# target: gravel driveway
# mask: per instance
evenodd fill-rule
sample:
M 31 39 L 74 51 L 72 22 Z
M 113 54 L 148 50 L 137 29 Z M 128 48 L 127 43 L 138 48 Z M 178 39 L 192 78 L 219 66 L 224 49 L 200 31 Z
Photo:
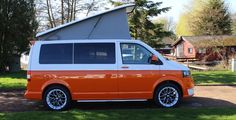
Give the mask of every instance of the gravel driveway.
M 187 99 L 184 99 L 182 103 L 178 106 L 181 107 L 232 107 L 236 108 L 236 86 L 196 86 L 195 89 L 195 96 L 191 98 Z M 40 101 L 33 101 L 24 99 L 23 95 L 25 91 L 12 91 L 10 92 L 0 92 L 0 112 L 15 111 L 24 111 L 41 110 L 45 110 L 45 109 Z M 153 108 L 157 107 L 152 103 L 148 102 L 109 102 L 105 103 L 75 103 L 71 106 L 76 109 L 121 109 L 138 108 L 136 109 L 143 108 Z
M 194 97 L 183 101 L 183 103 L 181 106 L 186 107 L 190 106 L 191 107 L 235 107 L 236 109 L 236 86 L 195 86 L 195 93 Z

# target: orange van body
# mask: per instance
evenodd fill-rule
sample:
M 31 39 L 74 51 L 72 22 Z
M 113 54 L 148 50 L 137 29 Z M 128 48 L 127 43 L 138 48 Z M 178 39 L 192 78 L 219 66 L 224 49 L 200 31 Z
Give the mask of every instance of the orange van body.
M 182 89 L 183 97 L 188 97 L 193 95 L 189 95 L 187 90 L 194 87 L 193 81 L 191 77 L 183 78 L 181 71 L 170 71 L 166 70 L 162 71 L 128 71 L 125 70 L 121 71 L 29 71 L 31 78 L 27 85 L 27 90 L 24 96 L 29 99 L 35 99 L 40 100 L 42 99 L 42 95 L 44 91 L 48 86 L 57 84 L 65 86 L 70 92 L 73 100 L 88 100 L 93 99 L 97 100 L 102 99 L 152 99 L 153 97 L 154 91 L 157 86 L 163 82 L 172 81 L 178 83 Z M 116 89 L 119 88 L 119 90 Z

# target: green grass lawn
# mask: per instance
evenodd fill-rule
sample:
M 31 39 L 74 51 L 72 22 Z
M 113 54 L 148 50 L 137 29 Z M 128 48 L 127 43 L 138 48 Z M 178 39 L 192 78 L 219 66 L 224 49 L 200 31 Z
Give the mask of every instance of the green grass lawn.
M 26 85 L 27 82 L 26 77 L 26 71 L 19 71 L 21 72 L 13 73 L 8 73 L 0 74 L 0 90 L 3 89 L 5 90 L 10 89 L 24 89 Z
M 197 71 L 193 71 L 192 74 L 193 78 L 195 82 L 195 84 L 204 84 L 202 85 L 207 84 L 236 84 L 236 72 L 226 71 L 203 71 L 199 72 Z
M 14 120 L 12 119 L 21 120 L 73 120 L 77 119 L 82 120 L 235 120 L 236 118 L 236 109 L 234 108 L 176 108 L 174 109 L 129 109 L 107 110 L 75 110 L 59 112 L 52 112 L 48 111 L 40 112 L 26 112 L 0 113 L 0 120 Z
M 85 120 L 126 120 L 150 120 L 148 119 L 155 120 L 164 120 L 162 119 L 169 120 L 236 120 L 236 108 L 182 108 L 166 109 L 156 108 L 158 109 L 152 108 L 147 108 L 143 109 L 123 109 L 89 110 L 72 110 L 60 112 L 44 111 L 19 112 L 4 112 L 0 113 L 0 120 L 59 120 L 72 120 L 76 119 Z M 199 84 L 236 84 L 236 74 L 228 71 L 206 71 L 202 72 L 192 72 L 194 78 L 196 83 Z M 7 74 L 0 74 L 0 89 L 24 89 L 26 85 L 26 71 L 20 71 L 22 72 Z

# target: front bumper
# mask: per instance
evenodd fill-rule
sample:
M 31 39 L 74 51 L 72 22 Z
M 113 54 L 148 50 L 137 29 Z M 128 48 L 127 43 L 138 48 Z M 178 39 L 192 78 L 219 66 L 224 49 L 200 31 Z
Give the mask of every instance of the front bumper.
M 194 94 L 194 88 L 191 88 L 186 91 L 188 91 L 188 95 L 191 96 L 195 95 Z
M 183 82 L 183 97 L 190 97 L 194 95 L 194 82 L 192 78 L 193 77 L 187 77 L 182 80 Z

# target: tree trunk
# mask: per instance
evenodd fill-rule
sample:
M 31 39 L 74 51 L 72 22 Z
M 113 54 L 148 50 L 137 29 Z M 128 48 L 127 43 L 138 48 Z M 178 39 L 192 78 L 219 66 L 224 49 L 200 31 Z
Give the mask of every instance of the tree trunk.
M 137 41 L 138 37 L 137 28 L 135 28 L 135 32 L 134 37 Z
M 11 61 L 9 65 L 9 72 L 17 72 L 21 70 L 20 65 L 20 56 L 13 56 L 11 59 Z
M 226 63 L 227 67 L 229 64 L 229 52 L 230 48 L 226 47 L 225 46 L 226 54 L 225 55 Z
M 4 37 L 5 39 L 4 35 L 5 37 L 4 32 L 1 32 L 1 37 L 0 41 L 1 39 L 0 44 L 0 58 L 4 58 L 4 50 L 5 52 L 4 47 Z M 0 72 L 4 72 L 6 69 L 6 68 L 5 64 L 4 59 L 0 59 Z
M 50 24 L 50 27 L 53 28 L 54 27 L 53 24 L 51 17 L 49 4 L 49 0 L 46 0 L 47 6 L 48 19 Z
M 55 20 L 52 10 L 51 0 L 49 0 L 49 4 L 50 8 L 49 7 L 52 19 L 52 22 L 54 26 L 55 28 L 56 26 Z
M 68 0 L 67 7 L 68 7 L 67 14 L 67 24 L 69 22 L 70 14 L 70 0 Z
M 86 16 L 88 16 L 88 15 L 91 11 L 95 3 L 95 0 L 93 0 L 89 6 L 87 11 Z
M 74 0 L 74 4 L 73 15 L 73 20 L 75 20 L 76 16 L 76 4 L 77 0 Z
M 74 4 L 74 0 L 71 0 L 71 7 L 70 11 L 71 9 L 70 14 L 70 21 L 72 21 L 73 16 Z
M 64 0 L 61 0 L 61 24 L 64 24 Z

